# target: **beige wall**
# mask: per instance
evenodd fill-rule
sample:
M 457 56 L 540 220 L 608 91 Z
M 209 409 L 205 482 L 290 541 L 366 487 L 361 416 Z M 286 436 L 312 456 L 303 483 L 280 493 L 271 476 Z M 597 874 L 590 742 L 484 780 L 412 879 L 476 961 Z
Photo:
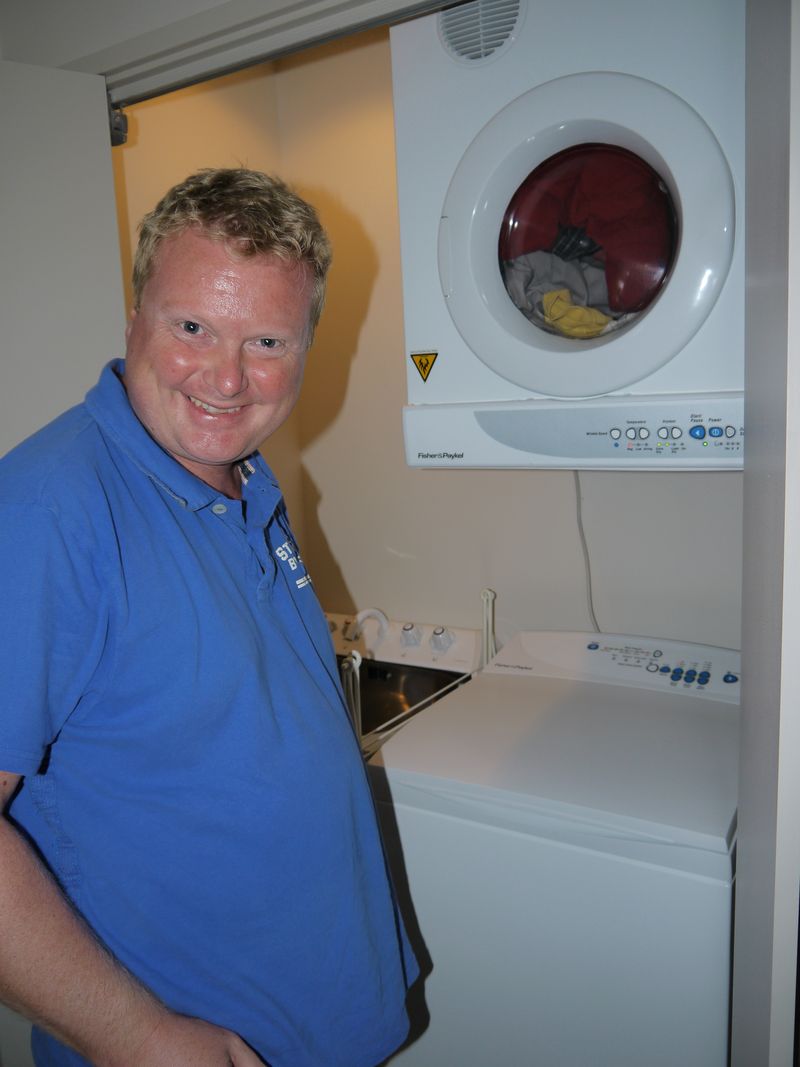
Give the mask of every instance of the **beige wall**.
M 570 471 L 413 471 L 403 461 L 400 414 L 406 396 L 388 34 L 377 30 L 129 109 L 135 137 L 115 154 L 124 231 L 171 182 L 197 166 L 240 162 L 279 171 L 317 204 L 336 248 L 327 309 L 310 359 L 304 393 L 290 426 L 264 448 L 284 484 L 289 506 L 324 607 L 341 611 L 376 604 L 395 617 L 476 627 L 480 625 L 480 590 L 487 585 L 496 590 L 499 637 L 522 628 L 589 628 L 584 559 L 578 535 L 575 482 Z M 669 636 L 734 646 L 739 644 L 741 541 L 741 476 L 736 473 L 594 473 L 581 474 L 583 516 L 591 563 L 596 615 L 603 630 Z

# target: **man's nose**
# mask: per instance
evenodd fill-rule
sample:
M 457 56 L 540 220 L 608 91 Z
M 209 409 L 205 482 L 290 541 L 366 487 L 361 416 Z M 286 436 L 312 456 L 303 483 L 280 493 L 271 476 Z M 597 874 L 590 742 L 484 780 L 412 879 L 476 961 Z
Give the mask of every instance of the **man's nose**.
M 230 346 L 216 351 L 210 369 L 212 383 L 218 394 L 225 397 L 233 397 L 246 390 L 247 382 L 244 355 L 239 347 Z

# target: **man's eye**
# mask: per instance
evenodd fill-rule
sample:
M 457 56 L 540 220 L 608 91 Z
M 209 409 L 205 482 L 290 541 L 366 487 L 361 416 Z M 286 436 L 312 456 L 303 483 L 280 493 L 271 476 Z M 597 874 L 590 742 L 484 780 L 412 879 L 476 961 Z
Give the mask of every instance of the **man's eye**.
M 191 320 L 188 320 L 181 323 L 181 329 L 185 332 L 191 335 L 198 335 L 201 329 L 199 324 Z
M 259 347 L 266 349 L 271 349 L 277 347 L 278 343 L 277 339 L 271 338 L 259 338 L 258 343 Z

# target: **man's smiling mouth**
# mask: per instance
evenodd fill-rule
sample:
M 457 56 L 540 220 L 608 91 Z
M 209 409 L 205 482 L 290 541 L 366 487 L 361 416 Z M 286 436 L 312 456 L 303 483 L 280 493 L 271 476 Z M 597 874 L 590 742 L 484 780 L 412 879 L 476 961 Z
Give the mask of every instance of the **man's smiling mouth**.
M 235 414 L 241 410 L 241 406 L 226 408 L 219 408 L 204 402 L 193 396 L 188 397 L 192 404 L 210 414 L 217 415 Z

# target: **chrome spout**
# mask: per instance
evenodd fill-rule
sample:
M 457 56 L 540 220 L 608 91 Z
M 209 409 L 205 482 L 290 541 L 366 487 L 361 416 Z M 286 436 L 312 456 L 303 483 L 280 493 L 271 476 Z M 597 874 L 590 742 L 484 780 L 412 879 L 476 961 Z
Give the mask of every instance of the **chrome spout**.
M 354 619 L 350 624 L 344 636 L 348 641 L 355 641 L 360 637 L 363 631 L 363 625 L 366 620 L 370 618 L 376 619 L 379 625 L 378 636 L 378 641 L 383 640 L 389 628 L 389 621 L 386 615 L 379 609 L 370 607 L 363 609 L 357 613 Z

